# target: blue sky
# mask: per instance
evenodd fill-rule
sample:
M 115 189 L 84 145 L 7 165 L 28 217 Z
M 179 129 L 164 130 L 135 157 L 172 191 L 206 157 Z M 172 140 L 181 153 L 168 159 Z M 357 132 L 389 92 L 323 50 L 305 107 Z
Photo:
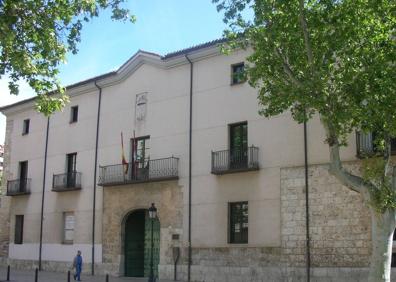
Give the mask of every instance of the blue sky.
M 222 21 L 222 14 L 218 13 L 214 4 L 209 0 L 128 0 L 127 6 L 137 18 L 136 24 L 115 22 L 110 19 L 110 12 L 104 11 L 99 17 L 84 25 L 78 55 L 68 55 L 68 63 L 61 67 L 60 78 L 64 86 L 104 73 L 117 69 L 121 65 L 139 49 L 162 54 L 174 51 L 216 39 L 221 37 L 226 26 Z M 12 97 L 8 92 L 6 79 L 0 79 L 0 106 L 10 104 L 33 96 L 34 94 L 25 83 L 20 82 L 20 94 Z M 0 143 L 3 143 L 5 130 L 5 117 L 0 114 Z

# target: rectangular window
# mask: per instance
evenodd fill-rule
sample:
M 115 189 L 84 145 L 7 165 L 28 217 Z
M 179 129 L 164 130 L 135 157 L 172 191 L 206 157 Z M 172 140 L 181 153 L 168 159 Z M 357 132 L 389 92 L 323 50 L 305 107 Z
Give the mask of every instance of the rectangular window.
M 30 119 L 25 119 L 23 122 L 23 128 L 22 135 L 25 135 L 29 133 L 30 121 Z
M 66 160 L 67 164 L 66 171 L 68 173 L 76 172 L 76 163 L 77 153 L 71 153 L 66 155 Z
M 231 66 L 231 71 L 232 75 L 231 76 L 231 85 L 238 84 L 245 82 L 244 64 L 243 62 L 239 63 L 238 63 Z
M 150 157 L 149 152 L 150 147 L 149 144 L 150 138 L 151 137 L 147 136 L 132 139 L 132 164 L 131 175 L 132 179 L 139 180 L 143 180 L 148 178 L 149 174 L 149 161 Z
M 133 139 L 132 140 L 132 157 L 135 162 L 143 162 L 148 160 L 149 158 L 149 145 L 150 137 L 148 136 L 144 136 L 146 137 L 141 137 Z
M 22 244 L 23 242 L 23 231 L 24 219 L 24 215 L 16 215 L 15 218 L 15 232 L 14 243 L 17 244 Z
M 229 134 L 230 164 L 230 168 L 234 168 L 234 169 L 247 167 L 248 161 L 248 126 L 246 121 L 241 123 L 233 124 L 229 125 Z
M 63 215 L 64 220 L 63 231 L 63 243 L 66 244 L 73 244 L 74 238 L 75 218 L 74 213 L 72 212 L 64 212 Z
M 229 203 L 229 243 L 236 244 L 248 243 L 248 202 L 237 202 L 233 203 Z
M 23 162 L 19 162 L 19 192 L 26 192 L 27 187 L 28 169 L 28 161 L 21 161 Z
M 77 153 L 71 153 L 66 155 L 66 172 L 67 174 L 66 179 L 67 183 L 67 187 L 75 187 L 76 185 L 76 163 Z
M 358 156 L 372 155 L 377 154 L 379 150 L 378 145 L 376 142 L 376 133 L 374 132 L 365 133 L 363 132 L 356 132 L 357 140 L 357 152 Z M 392 138 L 390 143 L 391 149 L 391 153 L 392 155 L 396 154 L 396 138 Z
M 71 106 L 70 122 L 70 123 L 74 123 L 78 121 L 78 106 L 73 106 L 72 108 Z

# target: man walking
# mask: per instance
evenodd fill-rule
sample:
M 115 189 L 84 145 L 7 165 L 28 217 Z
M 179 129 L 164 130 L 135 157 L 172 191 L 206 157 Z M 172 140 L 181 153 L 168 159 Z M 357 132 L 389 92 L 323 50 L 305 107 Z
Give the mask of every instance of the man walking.
M 81 276 L 82 266 L 82 259 L 81 252 L 82 251 L 78 250 L 77 254 L 74 258 L 73 263 L 73 268 L 75 268 L 74 280 L 81 281 L 80 274 Z

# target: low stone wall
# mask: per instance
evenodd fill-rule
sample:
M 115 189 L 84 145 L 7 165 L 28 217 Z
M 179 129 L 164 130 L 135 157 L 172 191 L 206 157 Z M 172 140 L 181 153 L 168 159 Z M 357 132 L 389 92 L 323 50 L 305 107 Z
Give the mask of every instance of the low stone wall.
M 265 267 L 249 266 L 243 267 L 211 266 L 199 266 L 193 265 L 191 268 L 191 281 L 198 282 L 281 282 L 285 281 L 290 282 L 303 282 L 307 281 L 307 277 L 306 268 L 302 267 Z M 367 281 L 368 273 L 368 268 L 328 267 L 314 268 L 310 269 L 310 282 L 362 282 Z M 173 279 L 174 275 L 174 265 L 160 265 L 160 279 Z M 187 281 L 187 265 L 182 265 L 177 267 L 177 279 L 181 281 Z M 396 282 L 396 269 L 392 269 L 391 281 Z
M 22 270 L 34 270 L 39 267 L 38 260 L 20 260 L 14 259 L 0 258 L 0 267 L 6 267 L 10 264 L 11 269 Z M 67 271 L 71 270 L 72 262 L 48 261 L 42 261 L 42 270 L 47 271 L 56 272 L 67 273 Z M 100 275 L 109 274 L 113 276 L 119 276 L 111 270 L 119 266 L 114 266 L 109 264 L 97 263 L 95 266 L 95 275 Z M 83 263 L 83 273 L 87 274 L 91 274 L 91 263 Z
M 360 194 L 350 190 L 339 183 L 337 179 L 328 172 L 328 165 L 311 165 L 309 169 L 309 187 L 310 249 L 312 266 L 323 267 L 367 267 L 369 262 L 371 242 L 371 223 L 369 211 Z M 283 259 L 290 266 L 304 266 L 306 259 L 306 225 L 305 182 L 305 171 L 304 167 L 281 168 L 281 236 Z M 359 174 L 359 162 L 345 164 L 346 169 Z

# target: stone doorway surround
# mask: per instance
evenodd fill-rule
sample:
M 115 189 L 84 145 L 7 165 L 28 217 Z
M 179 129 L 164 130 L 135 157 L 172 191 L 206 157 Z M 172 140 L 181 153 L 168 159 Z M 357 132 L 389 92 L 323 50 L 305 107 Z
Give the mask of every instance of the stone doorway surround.
M 180 243 L 182 240 L 182 218 L 183 200 L 182 187 L 178 185 L 178 181 L 168 181 L 164 182 L 157 182 L 106 187 L 103 190 L 102 244 L 103 252 L 103 268 L 114 276 L 124 276 L 125 272 L 124 243 L 124 221 L 127 215 L 133 210 L 146 209 L 154 202 L 158 210 L 158 218 L 161 223 L 160 234 L 160 264 L 172 264 L 172 247 L 175 243 L 172 239 L 172 235 L 178 234 Z

